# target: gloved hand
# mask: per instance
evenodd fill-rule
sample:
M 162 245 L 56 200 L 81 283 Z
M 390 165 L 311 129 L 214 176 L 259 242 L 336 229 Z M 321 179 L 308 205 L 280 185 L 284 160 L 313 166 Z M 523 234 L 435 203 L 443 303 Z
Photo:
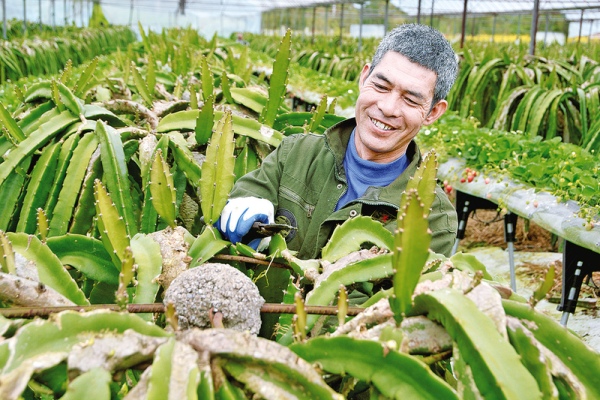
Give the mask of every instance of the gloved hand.
M 242 197 L 229 199 L 216 223 L 217 227 L 224 237 L 233 243 L 238 243 L 250 230 L 253 222 L 274 223 L 274 208 L 272 203 L 267 200 L 254 197 Z M 261 240 L 255 238 L 249 245 L 256 250 Z

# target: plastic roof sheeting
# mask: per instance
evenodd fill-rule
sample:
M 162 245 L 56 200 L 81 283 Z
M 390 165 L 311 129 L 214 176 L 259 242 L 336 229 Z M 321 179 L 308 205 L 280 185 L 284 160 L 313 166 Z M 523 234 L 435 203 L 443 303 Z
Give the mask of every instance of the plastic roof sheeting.
M 500 1 L 480 0 L 468 0 L 468 13 L 486 14 L 503 13 L 516 13 L 532 12 L 534 5 L 534 0 L 504 0 Z M 600 12 L 600 2 L 596 0 L 539 0 L 539 12 L 554 10 L 577 10 L 577 13 L 582 8 L 592 11 L 594 8 L 596 13 Z M 433 14 L 453 14 L 462 13 L 464 2 L 463 0 L 421 0 L 421 7 L 423 13 L 429 14 L 433 8 Z M 393 0 L 390 2 L 410 14 L 416 14 L 418 9 L 418 0 Z
M 383 9 L 385 0 L 360 1 L 340 0 L 99 0 L 102 6 L 118 7 L 126 11 L 132 7 L 137 11 L 152 11 L 164 13 L 194 13 L 217 10 L 245 12 L 249 11 L 258 12 L 276 8 L 290 8 L 324 6 L 343 3 L 359 4 L 363 2 L 372 3 L 381 3 Z M 533 9 L 534 0 L 468 0 L 468 13 L 498 13 L 527 12 Z M 54 3 L 56 13 L 61 15 L 61 10 L 81 7 L 91 8 L 92 0 L 41 0 L 6 1 L 9 15 L 12 9 L 22 9 L 25 3 L 29 14 L 36 14 L 39 3 L 41 8 L 50 12 L 52 3 Z M 600 2 L 596 0 L 539 0 L 540 11 L 555 10 L 576 10 L 585 9 L 596 12 L 600 12 Z M 464 0 L 421 0 L 421 10 L 430 13 L 433 9 L 433 14 L 462 13 Z M 390 0 L 390 3 L 410 15 L 417 14 L 419 0 Z
M 159 30 L 164 27 L 189 26 L 196 28 L 205 36 L 211 36 L 215 32 L 224 37 L 238 31 L 261 32 L 261 12 L 272 9 L 302 7 L 309 8 L 344 3 L 358 4 L 361 2 L 322 0 L 99 0 L 108 21 L 114 24 L 136 26 L 139 20 L 145 28 Z M 6 1 L 7 18 L 23 19 L 24 11 L 28 20 L 39 21 L 41 11 L 41 20 L 48 25 L 55 23 L 61 25 L 66 21 L 80 26 L 86 24 L 92 9 L 92 0 L 40 0 Z M 585 21 L 583 31 L 585 35 L 600 32 L 600 0 L 539 0 L 540 21 L 544 14 L 552 11 L 562 13 L 571 23 L 570 36 L 576 35 L 580 20 Z M 390 4 L 394 5 L 410 16 L 417 16 L 420 4 L 420 16 L 439 15 L 462 15 L 465 0 L 390 0 Z M 531 13 L 534 6 L 534 0 L 468 0 L 467 14 L 506 14 Z M 370 0 L 374 4 L 379 4 L 383 16 L 386 0 Z

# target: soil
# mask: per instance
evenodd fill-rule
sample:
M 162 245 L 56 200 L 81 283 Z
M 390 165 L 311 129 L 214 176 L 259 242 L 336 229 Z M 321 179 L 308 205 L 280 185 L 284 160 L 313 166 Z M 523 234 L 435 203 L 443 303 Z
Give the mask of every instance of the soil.
M 503 216 L 492 210 L 477 210 L 469 217 L 466 228 L 465 237 L 460 243 L 461 247 L 468 249 L 479 247 L 487 247 L 492 246 L 506 248 L 506 243 L 504 239 L 504 221 Z M 516 231 L 516 240 L 514 244 L 515 251 L 541 252 L 558 252 L 558 240 L 549 232 L 540 227 L 536 223 L 518 217 Z
M 469 252 L 482 247 L 498 247 L 506 250 L 507 246 L 504 237 L 504 231 L 503 216 L 492 210 L 478 210 L 468 218 L 464 239 L 460 241 L 459 251 Z M 536 224 L 522 218 L 518 218 L 516 229 L 516 239 L 514 243 L 514 251 L 538 253 L 552 252 L 561 253 L 561 239 L 542 228 Z M 600 272 L 594 272 L 589 285 L 584 284 L 581 289 L 580 298 L 600 298 Z M 529 262 L 521 266 L 519 273 L 528 276 L 532 283 L 540 280 L 547 269 L 547 265 L 538 265 Z M 562 286 L 562 261 L 557 261 L 555 268 L 555 283 L 549 294 L 551 298 L 560 298 Z M 599 285 L 594 285 L 595 281 Z
M 517 285 L 517 293 L 528 298 L 535 289 L 539 287 L 551 263 L 555 265 L 554 283 L 546 298 L 539 303 L 535 308 L 560 321 L 563 314 L 555 309 L 560 300 L 562 289 L 562 240 L 534 223 L 518 218 L 516 229 L 516 240 L 514 244 Z M 460 242 L 458 251 L 472 253 L 486 265 L 490 265 L 488 271 L 495 268 L 495 272 L 501 271 L 506 283 L 509 279 L 508 266 L 505 252 L 507 245 L 504 239 L 504 231 L 503 216 L 498 216 L 496 212 L 491 210 L 478 210 L 475 215 L 472 214 L 468 220 L 464 238 Z M 569 315 L 567 327 L 600 354 L 600 271 L 593 273 L 590 280 L 584 280 L 580 291 L 578 306 L 575 313 Z

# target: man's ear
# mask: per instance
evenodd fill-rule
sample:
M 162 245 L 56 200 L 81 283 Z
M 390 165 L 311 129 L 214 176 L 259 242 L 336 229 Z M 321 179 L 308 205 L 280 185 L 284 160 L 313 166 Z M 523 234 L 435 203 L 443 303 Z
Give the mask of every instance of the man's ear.
M 369 74 L 370 66 L 370 64 L 365 64 L 361 72 L 359 82 L 359 87 L 361 87 L 364 83 Z
M 447 109 L 448 105 L 447 101 L 445 100 L 439 100 L 433 107 L 425 119 L 423 123 L 423 125 L 429 125 L 436 121 L 436 120 L 444 114 Z

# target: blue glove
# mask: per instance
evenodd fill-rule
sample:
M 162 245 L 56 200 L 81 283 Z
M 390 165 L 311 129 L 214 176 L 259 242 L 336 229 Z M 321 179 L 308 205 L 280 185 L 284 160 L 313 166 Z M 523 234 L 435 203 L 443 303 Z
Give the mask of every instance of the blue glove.
M 254 197 L 231 198 L 225 206 L 220 217 L 216 223 L 217 227 L 224 237 L 233 243 L 238 243 L 250 230 L 254 222 L 270 223 L 274 223 L 274 208 L 272 203 L 267 200 Z M 260 241 L 254 240 L 250 247 L 256 249 Z

